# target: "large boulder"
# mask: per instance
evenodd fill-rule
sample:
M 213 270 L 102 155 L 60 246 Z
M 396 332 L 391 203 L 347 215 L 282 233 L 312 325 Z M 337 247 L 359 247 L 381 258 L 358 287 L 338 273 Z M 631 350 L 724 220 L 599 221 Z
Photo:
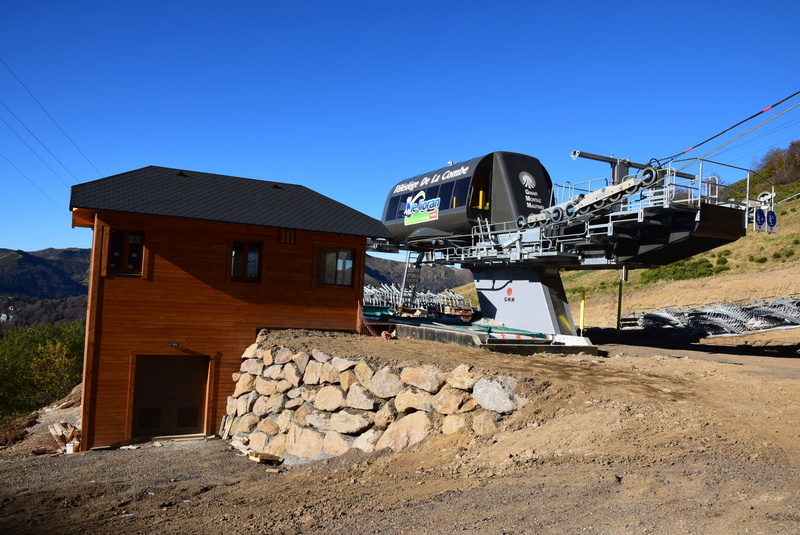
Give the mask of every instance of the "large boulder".
M 271 438 L 270 435 L 258 430 L 254 430 L 249 436 L 249 441 L 248 446 L 254 451 L 258 453 L 263 453 L 266 449 L 269 442 Z
M 315 385 L 320 383 L 320 377 L 323 364 L 316 360 L 312 360 L 307 363 L 303 377 L 303 383 L 310 385 Z
M 306 426 L 312 427 L 324 432 L 331 430 L 330 417 L 329 413 L 318 411 L 313 411 L 306 414 L 304 420 Z
M 442 433 L 447 435 L 455 433 L 464 428 L 466 424 L 466 420 L 464 415 L 457 414 L 450 414 L 443 419 L 442 424 Z
M 489 380 L 485 378 L 480 378 L 474 386 L 472 395 L 482 408 L 502 414 L 506 414 L 514 411 L 517 407 L 515 397 L 511 387 L 504 381 L 496 379 Z
M 233 436 L 240 432 L 245 433 L 251 433 L 256 427 L 260 420 L 259 417 L 252 413 L 248 413 L 235 420 L 230 432 Z
M 478 435 L 484 437 L 488 437 L 494 435 L 498 430 L 496 422 L 497 420 L 497 414 L 491 411 L 485 410 L 477 413 L 473 418 L 472 427 L 473 431 Z
M 319 380 L 320 384 L 329 383 L 339 383 L 339 373 L 333 366 L 330 361 L 323 364 L 320 372 L 320 376 Z
M 297 366 L 295 362 L 288 362 L 284 367 L 280 377 L 285 380 L 289 381 L 293 387 L 297 387 L 300 383 L 301 379 L 303 375 L 300 371 Z
M 352 447 L 356 448 L 368 453 L 375 451 L 375 446 L 382 435 L 384 431 L 374 428 L 372 428 L 358 436 L 352 443 Z
M 253 375 L 258 376 L 263 372 L 264 366 L 263 361 L 256 358 L 249 359 L 243 360 L 240 367 L 240 371 L 248 373 Z
M 342 358 L 338 357 L 335 357 L 330 360 L 332 365 L 336 371 L 340 373 L 353 367 L 357 364 L 356 360 Z
M 415 391 L 411 389 L 406 389 L 396 396 L 394 400 L 395 407 L 398 413 L 402 414 L 418 410 L 425 411 L 429 411 L 433 408 L 434 396 L 426 391 Z
M 267 418 L 263 418 L 257 425 L 257 430 L 273 436 L 281 433 L 279 425 L 273 419 Z
M 341 387 L 343 391 L 347 392 L 352 385 L 357 383 L 357 378 L 355 374 L 352 370 L 347 370 L 339 373 L 339 382 Z
M 255 376 L 247 373 L 244 373 L 239 377 L 232 397 L 237 398 L 243 394 L 252 391 L 254 388 L 255 380 Z
M 359 434 L 373 425 L 373 417 L 371 413 L 363 412 L 354 413 L 343 410 L 333 414 L 329 420 L 331 428 L 335 431 L 345 434 Z
M 351 386 L 347 394 L 346 405 L 353 408 L 365 410 L 375 410 L 380 406 L 381 400 L 375 396 L 359 383 L 356 383 Z
M 363 359 L 358 362 L 354 368 L 354 372 L 356 375 L 358 382 L 365 387 L 368 388 L 370 384 L 371 379 L 374 374 L 374 371 L 370 365 Z
M 469 394 L 463 390 L 461 390 L 447 385 L 438 392 L 433 401 L 433 406 L 436 411 L 445 415 L 449 415 L 458 412 L 462 405 L 468 398 Z
M 343 391 L 338 386 L 323 386 L 317 393 L 314 403 L 314 407 L 318 410 L 329 411 L 333 412 L 343 408 L 346 404 L 346 399 Z
M 418 411 L 403 417 L 397 420 L 389 426 L 375 445 L 376 450 L 388 448 L 395 452 L 398 452 L 406 448 L 414 445 L 425 439 L 429 434 L 431 427 L 431 420 L 427 413 L 423 411 Z
M 388 400 L 376 413 L 374 419 L 376 426 L 380 428 L 386 428 L 395 421 L 398 415 L 394 405 L 394 400 Z
M 277 381 L 269 379 L 262 377 L 256 377 L 255 382 L 254 389 L 260 394 L 265 396 L 269 396 L 273 394 L 277 391 Z
M 324 436 L 320 433 L 312 429 L 299 426 L 293 423 L 286 435 L 286 452 L 297 457 L 306 458 L 314 458 L 322 452 L 324 443 Z
M 257 357 L 258 345 L 257 343 L 253 343 L 245 349 L 241 357 L 243 360 L 248 359 L 252 359 Z
M 306 366 L 310 359 L 309 355 L 305 352 L 299 352 L 292 357 L 293 361 L 297 367 L 301 375 L 305 372 Z
M 322 363 L 328 362 L 331 358 L 330 356 L 323 352 L 317 349 L 313 349 L 311 354 L 312 358 Z
M 283 371 L 283 366 L 279 364 L 272 364 L 274 365 L 267 366 L 264 370 L 262 374 L 264 377 L 272 379 L 278 379 Z
M 286 347 L 282 347 L 273 357 L 274 363 L 280 365 L 285 364 L 292 360 L 294 355 L 292 351 Z
M 461 364 L 449 373 L 447 377 L 447 384 L 454 388 L 467 391 L 471 391 L 475 384 L 481 376 L 479 372 L 465 364 Z
M 343 435 L 335 431 L 329 431 L 325 436 L 323 442 L 323 451 L 328 454 L 336 456 L 346 453 L 351 447 L 354 441 L 354 437 Z
M 390 368 L 384 367 L 372 376 L 369 387 L 370 391 L 380 398 L 387 399 L 395 396 L 401 392 L 405 387 L 398 374 L 394 373 Z
M 437 393 L 445 381 L 446 375 L 433 366 L 426 365 L 419 367 L 409 367 L 403 368 L 400 375 L 400 379 L 405 383 L 430 393 Z

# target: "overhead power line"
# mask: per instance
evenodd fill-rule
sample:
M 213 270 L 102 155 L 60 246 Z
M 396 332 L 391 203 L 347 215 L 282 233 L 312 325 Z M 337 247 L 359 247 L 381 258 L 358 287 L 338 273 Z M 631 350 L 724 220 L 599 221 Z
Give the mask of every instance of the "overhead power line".
M 43 190 L 32 180 L 15 165 L 1 152 L 0 155 L 10 165 L 35 187 L 39 192 L 61 211 L 69 215 L 69 212 L 57 203 Z
M 52 157 L 72 176 L 76 183 L 79 183 L 78 179 L 75 176 L 47 147 L 4 102 L 0 99 L 0 104 L 2 104 L 5 108 L 26 130 L 50 155 Z M 14 130 L 6 123 L 12 131 Z M 22 138 L 17 134 L 18 137 Z M 34 150 L 31 148 L 32 152 Z
M 704 144 L 723 135 L 728 132 L 758 116 L 791 99 L 800 94 L 799 90 L 793 94 L 772 105 L 767 107 L 721 132 L 683 151 L 669 157 L 657 160 L 659 163 L 663 160 L 668 163 L 677 157 L 687 153 Z
M 10 126 L 6 120 L 0 117 L 0 121 L 2 121 L 18 138 L 22 143 L 26 145 L 31 152 L 48 168 L 58 180 L 68 188 L 70 187 L 50 166 L 15 130 Z
M 95 170 L 99 176 L 103 176 L 101 172 L 97 168 L 72 139 L 38 100 L 0 56 L 0 61 L 37 104 L 53 123 L 72 144 L 75 148 Z
M 744 136 L 786 113 L 799 106 L 800 106 L 800 102 L 766 120 L 754 127 L 728 141 L 716 148 L 706 153 L 699 157 L 694 158 L 693 162 L 682 167 L 678 171 L 682 170 L 696 162 L 704 158 Z

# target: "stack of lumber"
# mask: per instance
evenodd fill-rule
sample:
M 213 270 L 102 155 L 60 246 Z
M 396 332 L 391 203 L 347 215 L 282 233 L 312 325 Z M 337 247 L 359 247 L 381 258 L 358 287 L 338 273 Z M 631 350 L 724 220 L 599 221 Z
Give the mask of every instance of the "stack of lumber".
M 72 443 L 74 444 L 74 451 L 77 451 L 77 444 L 79 444 L 80 433 L 76 427 L 63 422 L 49 425 L 49 429 L 56 442 L 58 451 L 61 453 L 67 453 L 67 444 Z

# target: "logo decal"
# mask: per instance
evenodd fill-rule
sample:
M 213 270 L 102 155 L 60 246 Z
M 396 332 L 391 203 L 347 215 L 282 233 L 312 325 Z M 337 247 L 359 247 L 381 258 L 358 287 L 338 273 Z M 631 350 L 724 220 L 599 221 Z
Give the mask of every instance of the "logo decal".
M 438 219 L 440 203 L 441 199 L 438 197 L 430 200 L 426 200 L 425 195 L 425 191 L 419 191 L 416 195 L 407 197 L 406 206 L 404 212 L 404 225 L 408 226 Z
M 525 188 L 530 189 L 535 188 L 536 182 L 534 178 L 531 174 L 525 171 L 519 173 L 519 177 L 520 181 Z

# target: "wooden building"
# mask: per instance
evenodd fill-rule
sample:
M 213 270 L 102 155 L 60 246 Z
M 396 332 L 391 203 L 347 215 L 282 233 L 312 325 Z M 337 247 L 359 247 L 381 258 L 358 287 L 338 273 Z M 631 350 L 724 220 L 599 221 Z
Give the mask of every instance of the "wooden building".
M 303 186 L 151 166 L 72 187 L 71 203 L 73 225 L 94 229 L 86 331 L 82 416 L 82 450 L 149 436 L 216 432 L 235 384 L 230 375 L 239 369 L 242 354 L 261 328 L 301 328 L 355 331 L 359 325 L 367 237 L 388 238 L 390 234 L 380 222 Z

